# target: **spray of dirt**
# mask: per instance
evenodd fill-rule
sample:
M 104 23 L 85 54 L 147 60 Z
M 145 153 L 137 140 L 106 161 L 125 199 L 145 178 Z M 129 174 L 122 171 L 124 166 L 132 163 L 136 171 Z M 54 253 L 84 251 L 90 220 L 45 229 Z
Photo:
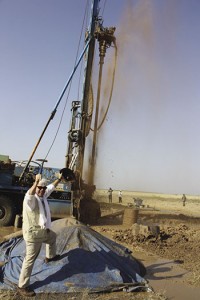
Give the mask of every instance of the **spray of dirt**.
M 115 113 L 126 114 L 128 103 L 126 103 L 126 91 L 129 90 L 130 81 L 134 83 L 137 76 L 137 72 L 140 68 L 140 72 L 149 73 L 149 76 L 152 76 L 152 67 L 151 62 L 149 59 L 149 55 L 152 51 L 154 38 L 153 21 L 153 14 L 151 4 L 148 0 L 141 0 L 134 6 L 131 1 L 126 2 L 128 5 L 123 13 L 120 24 L 118 25 L 116 30 L 117 52 L 117 65 L 115 77 L 114 90 L 115 90 L 114 105 L 111 102 L 110 109 L 112 106 L 112 112 Z M 99 125 L 104 117 L 107 108 L 109 104 L 108 102 L 111 89 L 112 78 L 115 66 L 115 52 L 108 49 L 106 54 L 104 68 L 104 74 L 102 80 L 103 91 L 101 97 L 101 101 L 99 117 Z M 98 133 L 98 141 L 103 139 L 104 130 L 106 130 L 106 126 L 103 125 Z M 89 136 L 88 143 L 91 147 L 92 141 L 92 135 Z M 109 112 L 104 123 L 109 122 Z M 99 147 L 97 144 L 96 150 L 97 160 Z M 89 177 L 89 172 L 87 169 L 84 176 Z M 131 72 L 133 68 L 136 72 Z M 89 168 L 95 168 L 95 166 L 91 166 Z
M 116 35 L 118 50 L 118 58 L 117 71 L 115 83 L 115 91 L 113 101 L 112 112 L 120 115 L 126 116 L 129 109 L 134 107 L 135 112 L 139 114 L 140 104 L 142 96 L 141 90 L 146 91 L 147 96 L 144 102 L 149 108 L 149 114 L 152 114 L 156 123 L 161 120 L 159 118 L 161 108 L 166 105 L 163 99 L 167 92 L 168 88 L 163 74 L 164 70 L 160 60 L 160 56 L 164 57 L 164 54 L 160 52 L 165 48 L 167 57 L 167 51 L 176 51 L 175 42 L 177 35 L 176 28 L 177 21 L 176 21 L 178 6 L 176 2 L 170 0 L 157 7 L 154 1 L 141 0 L 134 3 L 133 5 L 133 1 L 127 1 L 128 5 L 123 14 L 119 26 L 117 26 Z M 108 75 L 106 76 L 105 83 L 109 82 L 110 74 L 108 69 Z M 159 18 L 163 18 L 161 23 Z M 108 99 L 106 96 L 102 99 Z M 106 93 L 107 87 L 104 92 Z
M 138 99 L 137 91 L 138 89 L 138 84 L 144 82 L 150 82 L 151 88 L 154 84 L 154 79 L 156 75 L 156 65 L 153 56 L 155 45 L 155 34 L 153 13 L 152 2 L 144 0 L 145 1 L 139 1 L 134 7 L 130 2 L 123 16 L 119 27 L 117 36 L 118 50 L 118 67 L 115 85 L 116 93 L 114 108 L 118 111 L 126 113 L 129 106 L 137 103 Z M 133 103 L 125 100 L 131 98 L 127 95 L 131 93 L 132 95 Z M 143 87 L 147 89 L 147 86 Z
M 145 90 L 149 96 L 144 101 L 144 105 L 149 108 L 148 114 L 152 114 L 151 122 L 154 122 L 153 126 L 156 128 L 161 117 L 159 112 L 162 104 L 163 94 L 166 92 L 162 82 L 160 81 L 161 73 L 157 57 L 158 48 L 159 46 L 156 42 L 156 36 L 157 32 L 155 15 L 155 3 L 147 0 L 141 0 L 133 3 L 131 0 L 127 2 L 127 6 L 121 17 L 120 24 L 115 24 L 116 28 L 117 58 L 117 63 L 113 96 L 109 111 L 104 124 L 98 134 L 97 156 L 103 144 L 104 136 L 105 131 L 112 125 L 112 116 L 115 115 L 121 120 L 126 120 L 129 111 L 134 109 L 134 112 L 137 116 L 141 114 L 141 90 Z M 114 66 L 114 51 L 108 49 L 106 54 L 104 68 L 104 74 L 102 80 L 102 87 L 101 104 L 99 116 L 99 124 L 100 124 L 108 105 L 108 101 L 111 88 L 111 82 Z M 170 19 L 171 6 L 172 2 L 170 1 L 169 5 L 164 5 L 169 8 L 167 11 L 168 17 L 164 16 L 166 20 L 173 20 L 174 13 L 171 13 L 172 17 Z M 164 30 L 170 31 L 170 27 Z M 173 41 L 173 34 L 170 33 L 172 38 Z M 172 27 L 174 25 L 167 25 Z

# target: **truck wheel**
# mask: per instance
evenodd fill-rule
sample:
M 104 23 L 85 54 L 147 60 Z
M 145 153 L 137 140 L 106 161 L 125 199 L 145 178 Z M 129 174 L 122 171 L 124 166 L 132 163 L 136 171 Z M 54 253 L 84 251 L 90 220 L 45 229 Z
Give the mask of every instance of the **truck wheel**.
M 15 208 L 11 199 L 6 196 L 0 196 L 0 227 L 3 226 L 13 225 L 15 214 Z

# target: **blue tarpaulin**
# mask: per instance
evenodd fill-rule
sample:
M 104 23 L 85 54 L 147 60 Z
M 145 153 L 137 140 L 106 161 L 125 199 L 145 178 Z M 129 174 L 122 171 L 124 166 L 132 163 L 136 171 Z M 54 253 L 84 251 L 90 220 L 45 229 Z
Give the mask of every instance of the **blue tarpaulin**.
M 47 292 L 67 293 L 74 292 L 81 292 L 84 288 L 91 292 L 101 292 L 119 290 L 124 289 L 128 291 L 140 288 L 144 290 L 148 287 L 144 278 L 145 270 L 144 266 L 136 259 L 131 254 L 129 250 L 121 245 L 116 243 L 88 227 L 69 218 L 67 219 L 57 220 L 52 223 L 52 228 L 57 234 L 57 254 L 61 254 L 59 261 L 52 261 L 47 264 L 44 262 L 45 254 L 45 245 L 44 243 L 39 255 L 35 262 L 30 282 L 30 287 L 34 289 L 36 293 Z M 20 238 L 13 238 L 6 242 L 0 243 L 0 261 L 6 262 L 0 269 L 0 289 L 15 289 L 18 283 L 20 272 L 25 254 L 25 243 L 22 237 Z

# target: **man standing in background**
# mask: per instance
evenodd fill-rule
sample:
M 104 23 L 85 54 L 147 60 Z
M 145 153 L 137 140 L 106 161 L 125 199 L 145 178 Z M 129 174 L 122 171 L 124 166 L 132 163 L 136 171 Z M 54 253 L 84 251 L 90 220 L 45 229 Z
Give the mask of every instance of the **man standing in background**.
M 187 199 L 184 193 L 182 197 L 183 206 L 185 206 L 186 201 Z
M 110 187 L 108 191 L 109 204 L 110 203 L 112 203 L 112 193 L 113 191 L 111 187 Z
M 118 194 L 119 199 L 119 203 L 122 203 L 122 191 L 120 190 Z

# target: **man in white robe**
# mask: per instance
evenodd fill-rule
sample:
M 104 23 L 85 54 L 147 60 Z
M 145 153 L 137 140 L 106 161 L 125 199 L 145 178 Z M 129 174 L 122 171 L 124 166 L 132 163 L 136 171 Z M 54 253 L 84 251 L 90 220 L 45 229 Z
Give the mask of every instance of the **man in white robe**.
M 56 255 L 56 233 L 51 230 L 51 216 L 49 207 L 47 199 L 50 195 L 55 189 L 58 184 L 62 179 L 62 173 L 59 173 L 58 178 L 52 183 L 48 185 L 46 179 L 42 179 L 40 174 L 36 175 L 34 184 L 27 192 L 24 199 L 23 206 L 23 235 L 26 245 L 26 255 L 24 259 L 19 279 L 18 290 L 21 295 L 30 297 L 35 296 L 35 292 L 29 288 L 30 280 L 31 275 L 34 263 L 41 249 L 42 243 L 46 243 L 46 254 L 45 263 L 59 259 L 59 255 Z

